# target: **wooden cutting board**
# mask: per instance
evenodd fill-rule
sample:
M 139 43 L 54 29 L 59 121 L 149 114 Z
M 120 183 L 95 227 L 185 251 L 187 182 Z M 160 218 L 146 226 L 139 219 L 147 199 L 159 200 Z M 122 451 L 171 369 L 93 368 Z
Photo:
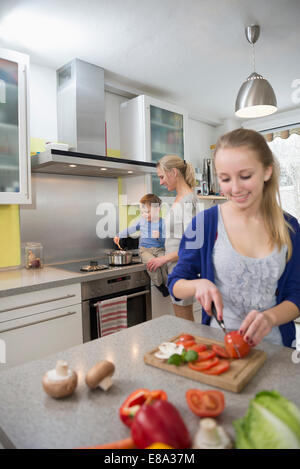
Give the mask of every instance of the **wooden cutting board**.
M 190 379 L 237 393 L 241 391 L 257 372 L 261 368 L 267 357 L 266 353 L 260 350 L 252 349 L 249 355 L 241 359 L 230 359 L 230 369 L 219 375 L 208 375 L 204 373 L 190 369 L 187 364 L 184 364 L 179 366 L 167 364 L 166 360 L 157 359 L 154 354 L 158 351 L 158 347 L 145 354 L 144 359 L 145 363 L 147 364 L 184 377 Z M 196 343 L 206 344 L 208 347 L 214 344 L 224 346 L 224 342 L 222 342 L 199 336 L 194 336 Z M 180 333 L 165 342 L 176 342 L 179 337 L 184 333 Z

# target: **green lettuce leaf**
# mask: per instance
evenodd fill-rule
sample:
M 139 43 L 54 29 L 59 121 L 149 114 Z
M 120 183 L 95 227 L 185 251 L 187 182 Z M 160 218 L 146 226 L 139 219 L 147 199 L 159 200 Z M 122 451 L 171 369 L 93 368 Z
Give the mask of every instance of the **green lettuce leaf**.
M 299 410 L 292 402 L 285 398 L 275 391 L 262 391 L 255 396 L 250 402 L 248 410 L 246 414 L 243 418 L 233 422 L 236 434 L 236 449 L 300 449 L 300 414 Z

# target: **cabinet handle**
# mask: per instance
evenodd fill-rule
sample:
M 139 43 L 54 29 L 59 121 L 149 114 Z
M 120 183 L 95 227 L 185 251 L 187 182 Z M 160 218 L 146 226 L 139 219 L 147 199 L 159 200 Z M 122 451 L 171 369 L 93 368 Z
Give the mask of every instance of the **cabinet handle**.
M 30 323 L 21 325 L 0 330 L 0 334 L 11 331 L 26 327 L 32 326 L 38 324 L 50 321 L 61 318 L 73 315 L 77 313 L 75 310 L 74 312 L 70 312 L 63 314 L 40 320 L 31 322 Z
M 48 303 L 65 299 L 71 298 L 77 296 L 74 294 L 68 294 L 68 295 L 52 299 L 41 301 L 34 303 L 14 307 L 5 309 L 4 310 L 0 310 L 0 314 L 1 313 L 12 311 L 19 309 L 36 306 L 37 305 Z

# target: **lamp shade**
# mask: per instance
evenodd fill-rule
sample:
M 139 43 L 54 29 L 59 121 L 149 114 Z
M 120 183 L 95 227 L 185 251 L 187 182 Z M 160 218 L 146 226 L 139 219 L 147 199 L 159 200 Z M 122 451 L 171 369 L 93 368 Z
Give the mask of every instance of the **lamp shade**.
M 235 106 L 235 113 L 238 117 L 247 118 L 263 117 L 272 114 L 277 111 L 277 100 L 273 89 L 269 82 L 260 75 L 255 72 L 253 72 L 242 85 L 238 93 Z

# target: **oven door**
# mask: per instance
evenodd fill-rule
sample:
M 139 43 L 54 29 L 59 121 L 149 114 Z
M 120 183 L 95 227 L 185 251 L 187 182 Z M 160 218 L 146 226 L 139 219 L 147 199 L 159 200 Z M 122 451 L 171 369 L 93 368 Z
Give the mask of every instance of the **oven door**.
M 151 319 L 151 294 L 150 289 L 144 287 L 141 287 L 129 290 L 103 296 L 99 298 L 95 298 L 83 302 L 83 306 L 82 310 L 83 314 L 83 341 L 85 342 L 99 338 L 101 335 L 101 330 L 99 336 L 99 330 L 97 316 L 97 302 L 109 299 L 116 298 L 126 295 L 127 297 L 127 327 L 131 327 Z

